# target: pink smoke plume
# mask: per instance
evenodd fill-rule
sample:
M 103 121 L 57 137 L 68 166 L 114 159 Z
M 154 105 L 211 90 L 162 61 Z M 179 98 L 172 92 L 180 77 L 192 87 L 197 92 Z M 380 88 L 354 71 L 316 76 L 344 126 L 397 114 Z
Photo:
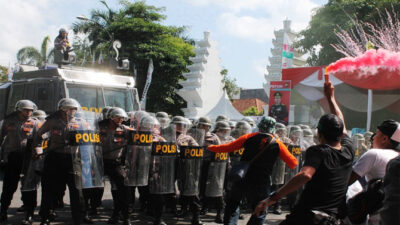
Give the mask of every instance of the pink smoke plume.
M 382 49 L 377 50 L 367 50 L 364 54 L 357 57 L 349 57 L 343 58 L 331 64 L 327 67 L 326 72 L 334 75 L 341 80 L 352 85 L 368 89 L 389 90 L 400 88 L 400 52 L 393 52 Z

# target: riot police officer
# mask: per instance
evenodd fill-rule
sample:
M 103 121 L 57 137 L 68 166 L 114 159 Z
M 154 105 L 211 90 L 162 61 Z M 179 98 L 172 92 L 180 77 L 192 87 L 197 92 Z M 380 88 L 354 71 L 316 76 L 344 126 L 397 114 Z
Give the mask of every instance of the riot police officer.
M 215 122 L 217 122 L 215 123 L 222 121 L 229 122 L 229 118 L 227 116 L 223 115 L 219 115 L 219 117 L 218 115 Z
M 279 187 L 283 185 L 285 180 L 284 181 L 285 175 L 285 165 L 283 161 L 279 159 L 277 159 L 273 168 L 271 176 L 271 191 L 275 191 L 279 189 Z M 275 128 L 275 137 L 282 142 L 287 146 L 293 142 L 287 137 L 287 130 L 285 125 L 281 123 L 276 123 Z M 278 202 L 273 206 L 271 208 L 272 213 L 280 215 L 282 213 L 281 206 L 280 202 Z
M 250 117 L 247 116 L 243 118 L 242 121 L 244 121 L 248 123 L 252 127 L 253 131 L 256 129 L 257 129 L 257 125 L 254 120 Z
M 44 169 L 42 179 L 42 202 L 40 211 L 41 219 L 41 225 L 46 225 L 50 224 L 50 210 L 55 197 L 54 194 L 55 190 L 60 190 L 62 186 L 68 185 L 70 197 L 72 216 L 72 221 L 74 225 L 81 224 L 83 208 L 83 196 L 79 180 L 82 180 L 80 173 L 74 166 L 72 156 L 76 150 L 71 147 L 70 138 L 71 132 L 75 131 L 80 127 L 88 125 L 81 119 L 76 117 L 76 113 L 80 108 L 80 104 L 74 99 L 66 98 L 59 101 L 59 110 L 47 117 L 45 122 L 36 135 L 34 141 L 35 150 L 36 154 L 42 154 L 41 144 L 45 133 L 50 132 L 48 152 L 44 164 Z
M 198 121 L 198 123 L 197 128 L 200 129 L 204 130 L 205 134 L 204 139 L 205 154 L 204 161 L 202 166 L 202 170 L 200 182 L 200 197 L 202 201 L 203 207 L 200 214 L 205 215 L 207 212 L 208 208 L 205 195 L 205 191 L 207 179 L 207 175 L 208 167 L 212 154 L 206 150 L 207 146 L 212 145 L 219 145 L 220 141 L 218 137 L 215 133 L 210 132 L 211 127 L 212 125 L 212 121 L 207 117 L 200 117 Z
M 238 121 L 235 126 L 231 133 L 231 136 L 236 139 L 245 134 L 252 132 L 252 128 L 249 123 L 248 123 L 245 121 Z
M 119 215 L 121 212 L 124 225 L 130 225 L 131 223 L 129 217 L 129 207 L 128 203 L 129 195 L 127 186 L 125 186 L 124 181 L 126 176 L 125 171 L 124 164 L 126 149 L 128 138 L 128 131 L 131 129 L 121 123 L 129 117 L 122 108 L 114 107 L 108 113 L 109 118 L 108 123 L 103 123 L 99 124 L 100 130 L 100 139 L 103 151 L 104 169 L 105 174 L 109 177 L 110 181 L 116 185 L 117 189 L 115 195 L 113 197 L 114 203 L 114 207 L 112 215 L 108 222 L 111 224 L 117 224 L 119 220 Z
M 20 177 L 24 164 L 29 163 L 29 158 L 23 162 L 26 154 L 30 155 L 33 135 L 37 132 L 38 120 L 32 117 L 32 113 L 37 110 L 37 106 L 30 100 L 19 100 L 15 106 L 15 112 L 11 113 L 10 115 L 6 116 L 1 127 L 0 133 L 1 153 L 3 162 L 5 166 L 3 185 L 3 190 L 1 197 L 0 221 L 3 222 L 7 221 L 7 212 L 14 194 L 17 188 Z M 26 224 L 31 224 L 32 222 L 34 204 L 31 193 L 22 192 L 22 199 L 27 210 L 25 219 L 23 223 Z
M 168 127 L 170 120 L 168 114 L 165 112 L 157 112 L 156 115 L 156 117 L 160 124 L 162 129 L 166 129 L 164 128 Z

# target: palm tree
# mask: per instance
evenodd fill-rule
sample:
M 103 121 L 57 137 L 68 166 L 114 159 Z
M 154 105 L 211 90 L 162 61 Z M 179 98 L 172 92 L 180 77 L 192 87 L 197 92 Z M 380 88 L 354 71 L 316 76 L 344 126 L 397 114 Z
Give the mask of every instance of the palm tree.
M 24 47 L 19 50 L 17 54 L 17 59 L 20 64 L 26 64 L 38 66 L 41 66 L 48 62 L 48 59 L 52 56 L 53 52 L 52 48 L 48 53 L 48 46 L 50 42 L 51 44 L 50 37 L 46 36 L 43 41 L 41 47 L 40 51 L 34 47 L 30 46 Z
M 75 33 L 82 33 L 89 34 L 89 40 L 93 41 L 92 48 L 96 49 L 100 45 L 104 44 L 109 43 L 114 39 L 113 35 L 109 33 L 108 29 L 110 24 L 114 21 L 116 13 L 114 10 L 109 7 L 105 0 L 99 1 L 107 10 L 92 10 L 90 14 L 90 19 L 84 20 L 86 21 L 77 22 L 73 24 L 73 29 Z

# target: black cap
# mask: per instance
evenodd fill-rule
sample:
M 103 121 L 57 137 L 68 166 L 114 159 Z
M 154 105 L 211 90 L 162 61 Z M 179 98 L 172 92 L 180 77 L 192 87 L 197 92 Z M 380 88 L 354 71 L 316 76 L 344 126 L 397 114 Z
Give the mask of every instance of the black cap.
M 397 140 L 393 139 L 393 134 L 395 133 L 399 126 L 399 123 L 394 120 L 385 120 L 377 127 L 382 133 L 386 135 L 391 139 L 398 142 Z
M 278 92 L 275 92 L 274 95 L 276 97 L 282 97 L 282 93 Z

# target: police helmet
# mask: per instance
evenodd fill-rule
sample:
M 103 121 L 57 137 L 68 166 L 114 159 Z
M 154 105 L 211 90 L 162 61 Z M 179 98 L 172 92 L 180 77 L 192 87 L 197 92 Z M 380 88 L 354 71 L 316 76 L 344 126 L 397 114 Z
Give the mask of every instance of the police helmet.
M 103 117 L 103 119 L 108 119 L 108 112 L 113 108 L 109 106 L 105 106 L 102 110 L 101 113 Z
M 254 120 L 250 117 L 245 117 L 241 120 L 245 121 L 253 127 L 255 127 L 256 124 Z
M 252 129 L 252 128 L 249 123 L 248 123 L 245 121 L 238 121 L 235 126 L 235 130 L 238 130 L 240 134 L 250 133 Z
M 228 122 L 226 121 L 220 121 L 216 123 L 215 126 L 215 131 L 222 129 L 227 129 L 225 130 L 230 129 L 231 129 Z
M 308 125 L 300 124 L 299 125 L 302 130 L 310 129 L 310 127 Z
M 312 137 L 313 135 L 313 133 L 311 129 L 304 129 L 303 132 L 303 136 L 306 137 Z
M 67 33 L 67 30 L 64 28 L 60 28 L 59 33 L 59 34 L 63 33 Z
M 128 116 L 124 109 L 118 107 L 114 107 L 109 111 L 108 116 L 111 119 L 113 119 L 117 117 L 123 118 L 124 120 L 128 118 Z
M 155 125 L 157 120 L 154 117 L 150 116 L 144 116 L 146 117 L 142 117 L 140 121 L 140 125 L 139 130 L 144 131 L 151 131 Z
M 212 122 L 211 119 L 210 119 L 207 117 L 200 117 L 198 120 L 198 125 L 204 125 L 212 127 L 210 126 L 212 126 Z
M 267 133 L 274 133 L 275 129 L 276 120 L 274 118 L 267 116 L 262 116 L 262 117 L 259 122 L 257 126 L 260 132 Z
M 156 118 L 159 119 L 160 118 L 164 118 L 169 119 L 169 117 L 167 113 L 165 112 L 157 112 L 156 114 Z
M 64 111 L 68 109 L 75 108 L 78 110 L 82 107 L 80 105 L 75 99 L 71 98 L 65 98 L 61 99 L 58 103 L 58 108 Z
M 234 129 L 236 125 L 236 122 L 234 121 L 230 121 L 228 122 L 232 130 L 233 129 Z
M 286 129 L 286 126 L 282 123 L 276 123 L 275 125 L 275 129 Z
M 220 115 L 216 118 L 216 122 L 223 121 L 229 121 L 229 118 L 224 115 Z
M 37 108 L 36 104 L 29 100 L 20 100 L 16 102 L 15 109 L 17 111 L 22 111 L 24 109 L 33 110 L 31 111 L 36 111 L 37 109 Z
M 290 133 L 297 131 L 302 131 L 301 127 L 297 125 L 293 125 L 295 126 L 291 126 L 290 129 Z
M 185 118 L 181 116 L 174 116 L 172 119 L 171 123 L 176 124 L 187 124 L 187 122 Z
M 37 118 L 41 120 L 45 119 L 47 115 L 46 114 L 43 110 L 37 110 L 33 112 L 32 117 Z

